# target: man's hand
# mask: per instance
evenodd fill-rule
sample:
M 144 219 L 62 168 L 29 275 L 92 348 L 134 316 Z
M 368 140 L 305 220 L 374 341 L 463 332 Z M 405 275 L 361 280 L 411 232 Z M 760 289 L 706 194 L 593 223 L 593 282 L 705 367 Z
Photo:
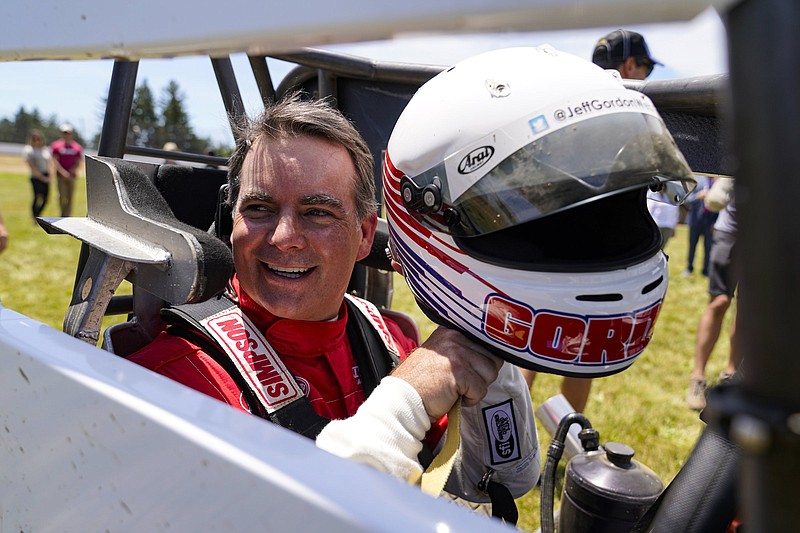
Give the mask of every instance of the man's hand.
M 471 341 L 455 330 L 440 327 L 431 334 L 425 343 L 410 354 L 403 363 L 392 372 L 392 376 L 402 379 L 412 385 L 419 394 L 431 420 L 436 421 L 449 411 L 459 397 L 463 397 L 463 406 L 471 406 L 477 403 L 486 395 L 488 387 L 497 377 L 499 371 L 503 364 L 502 360 L 494 356 L 485 348 Z

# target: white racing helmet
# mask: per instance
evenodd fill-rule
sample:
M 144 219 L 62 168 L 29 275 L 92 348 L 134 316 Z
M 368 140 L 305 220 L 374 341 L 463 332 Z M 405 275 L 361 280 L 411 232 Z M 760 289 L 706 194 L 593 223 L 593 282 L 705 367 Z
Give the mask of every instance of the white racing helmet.
M 667 288 L 666 258 L 660 250 L 660 232 L 645 207 L 646 190 L 658 190 L 678 204 L 696 185 L 690 170 L 651 101 L 645 95 L 625 88 L 616 72 L 606 71 L 581 58 L 546 47 L 499 49 L 472 57 L 444 71 L 422 86 L 409 102 L 390 136 L 383 172 L 386 213 L 390 229 L 390 246 L 420 307 L 435 322 L 459 330 L 489 347 L 494 353 L 522 367 L 564 375 L 595 378 L 627 368 L 647 346 Z

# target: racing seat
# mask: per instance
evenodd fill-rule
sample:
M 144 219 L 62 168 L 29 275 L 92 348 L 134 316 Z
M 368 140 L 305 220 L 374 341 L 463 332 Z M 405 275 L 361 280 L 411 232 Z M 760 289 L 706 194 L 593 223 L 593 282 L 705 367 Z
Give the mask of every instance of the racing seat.
M 215 215 L 218 210 L 222 187 L 227 187 L 227 171 L 215 168 L 202 168 L 170 164 L 163 164 L 158 166 L 156 173 L 153 180 L 156 188 L 168 205 L 177 220 L 190 225 L 199 230 L 208 231 L 215 222 Z
M 226 244 L 206 231 L 215 213 L 219 183 L 226 173 L 209 169 L 198 169 L 134 162 L 119 159 L 87 156 L 86 167 L 88 216 L 40 219 L 40 224 L 49 233 L 67 233 L 81 240 L 89 250 L 86 264 L 78 278 L 64 323 L 64 332 L 93 344 L 98 342 L 101 322 L 113 294 L 125 278 L 133 284 L 133 316 L 129 322 L 109 328 L 103 347 L 120 355 L 128 355 L 151 340 L 163 327 L 158 310 L 166 304 L 174 305 L 203 301 L 223 290 L 233 270 L 232 254 Z M 211 209 L 202 209 L 203 204 L 211 205 Z M 177 219 L 174 208 L 184 220 Z

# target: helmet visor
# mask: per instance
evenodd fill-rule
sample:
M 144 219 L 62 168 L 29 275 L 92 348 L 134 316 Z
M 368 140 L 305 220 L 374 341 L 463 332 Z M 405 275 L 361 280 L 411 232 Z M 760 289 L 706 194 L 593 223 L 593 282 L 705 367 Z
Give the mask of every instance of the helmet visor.
M 445 200 L 443 208 L 455 210 L 447 218 L 447 224 L 437 215 L 424 216 L 427 222 L 438 230 L 462 237 L 483 235 L 530 221 L 617 193 L 647 186 L 662 193 L 671 202 L 678 204 L 692 191 L 696 184 L 689 167 L 661 119 L 654 115 L 630 112 L 612 114 L 585 120 L 561 128 L 537 139 L 508 156 L 451 202 Z M 441 176 L 443 165 L 431 170 Z

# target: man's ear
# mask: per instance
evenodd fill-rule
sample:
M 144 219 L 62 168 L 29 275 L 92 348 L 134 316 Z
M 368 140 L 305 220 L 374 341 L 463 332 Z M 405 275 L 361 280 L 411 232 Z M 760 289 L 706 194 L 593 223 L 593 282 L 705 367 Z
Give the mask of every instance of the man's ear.
M 360 230 L 362 234 L 361 242 L 356 260 L 361 260 L 369 255 L 377 227 L 378 218 L 376 213 L 373 213 L 363 219 L 360 224 Z
M 619 67 L 619 71 L 623 78 L 629 79 L 635 71 L 636 67 L 637 67 L 635 58 L 631 56 L 626 59 Z
M 391 262 L 392 267 L 395 271 L 404 276 L 404 273 L 402 265 L 394 259 L 392 259 Z

